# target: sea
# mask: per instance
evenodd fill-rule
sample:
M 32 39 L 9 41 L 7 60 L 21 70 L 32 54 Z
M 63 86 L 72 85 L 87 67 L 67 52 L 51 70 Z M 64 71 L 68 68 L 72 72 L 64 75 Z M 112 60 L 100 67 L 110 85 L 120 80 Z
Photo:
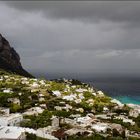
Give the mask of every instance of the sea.
M 123 103 L 126 104 L 135 104 L 140 105 L 140 75 L 115 75 L 115 77 L 113 73 L 113 75 L 99 75 L 95 76 L 93 73 L 93 76 L 89 75 L 86 74 L 84 77 L 80 75 L 76 75 L 72 76 L 71 75 L 67 76 L 66 74 L 62 75 L 49 74 L 45 76 L 47 77 L 45 78 L 50 79 L 56 79 L 64 77 L 67 79 L 77 79 L 84 82 L 89 84 L 99 90 L 101 90 L 107 95 L 113 98 L 117 99 Z
M 88 83 L 94 87 L 95 87 L 100 90 L 101 90 L 107 95 L 112 97 L 113 98 L 117 99 L 123 103 L 126 104 L 132 103 L 130 104 L 136 104 L 140 105 L 140 82 L 139 78 L 103 78 L 105 79 L 100 78 L 96 78 L 92 80 L 91 80 L 88 82 L 86 83 Z

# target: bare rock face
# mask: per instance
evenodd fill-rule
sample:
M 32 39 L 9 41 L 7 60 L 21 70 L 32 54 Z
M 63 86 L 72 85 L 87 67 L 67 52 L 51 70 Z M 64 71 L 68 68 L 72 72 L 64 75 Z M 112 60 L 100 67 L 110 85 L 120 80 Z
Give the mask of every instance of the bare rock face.
M 12 48 L 7 40 L 0 34 L 0 68 L 8 71 L 14 72 L 14 73 L 28 77 L 34 77 L 31 75 L 26 71 L 22 68 L 22 66 L 20 62 L 20 57 L 16 51 L 15 52 L 14 48 Z

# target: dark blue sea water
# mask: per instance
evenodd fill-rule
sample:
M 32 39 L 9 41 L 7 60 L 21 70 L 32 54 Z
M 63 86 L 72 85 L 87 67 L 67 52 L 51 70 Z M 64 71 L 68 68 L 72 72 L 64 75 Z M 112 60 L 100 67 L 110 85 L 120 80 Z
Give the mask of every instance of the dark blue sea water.
M 110 75 L 104 75 L 106 74 L 98 75 L 95 74 L 91 75 L 87 74 L 83 76 L 84 75 L 68 75 L 66 74 L 62 75 L 58 75 L 50 74 L 46 76 L 46 77 L 50 79 L 57 79 L 63 77 L 64 77 L 67 79 L 77 79 L 86 83 L 88 83 L 92 85 L 94 87 L 98 89 L 103 91 L 105 94 L 110 96 L 119 100 L 123 103 L 127 103 L 140 104 L 140 75 L 129 75 L 131 74 L 121 75 L 116 74 Z
M 140 104 L 140 81 L 137 79 L 124 79 L 126 80 L 118 79 L 102 79 L 104 80 L 98 79 L 96 79 L 91 82 L 89 82 L 90 84 L 98 89 L 102 90 L 103 91 L 108 95 L 119 100 L 123 103 L 127 103 Z

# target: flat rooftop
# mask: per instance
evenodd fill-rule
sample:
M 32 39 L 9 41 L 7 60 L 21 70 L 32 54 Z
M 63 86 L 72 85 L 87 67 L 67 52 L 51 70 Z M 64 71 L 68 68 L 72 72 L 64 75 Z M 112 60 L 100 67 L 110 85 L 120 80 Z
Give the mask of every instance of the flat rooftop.
M 3 126 L 1 127 L 0 128 L 0 139 L 5 139 L 3 138 L 8 139 L 15 139 L 19 138 L 24 131 L 22 131 L 24 130 L 19 127 L 13 127 L 9 126 L 11 127 L 4 126 L 6 127 Z

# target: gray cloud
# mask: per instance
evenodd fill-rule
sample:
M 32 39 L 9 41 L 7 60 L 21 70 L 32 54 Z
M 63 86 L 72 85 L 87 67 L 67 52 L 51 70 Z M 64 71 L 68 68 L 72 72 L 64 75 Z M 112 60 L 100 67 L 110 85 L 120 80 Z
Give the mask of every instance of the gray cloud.
M 139 64 L 140 56 L 140 38 L 139 40 L 140 32 L 140 2 L 92 2 L 77 2 L 42 2 L 44 1 L 39 2 L 25 1 L 19 2 L 17 1 L 13 2 L 8 1 L 6 2 L 0 2 L 0 17 L 1 21 L 0 32 L 10 41 L 11 45 L 15 47 L 18 52 L 20 53 L 22 62 L 25 68 L 31 70 L 37 70 L 56 73 L 59 72 L 83 73 L 110 72 L 121 72 L 125 73 L 126 71 L 130 73 L 139 72 L 140 68 Z
M 140 2 L 138 1 L 133 2 L 131 1 L 126 1 L 122 2 L 118 1 L 113 2 L 109 1 L 107 2 L 106 0 L 105 2 L 101 1 L 97 2 L 98 1 L 92 1 L 94 2 L 89 1 L 85 2 L 86 1 L 77 2 L 79 1 L 70 1 L 64 2 L 66 1 L 60 2 L 62 1 L 55 2 L 57 1 L 47 2 L 42 1 L 40 2 L 37 1 L 35 2 L 30 1 L 28 2 L 23 1 L 21 2 L 14 1 L 16 2 L 9 2 L 8 0 L 7 4 L 12 7 L 17 8 L 21 10 L 30 11 L 40 11 L 44 13 L 44 15 L 51 17 L 49 18 L 64 19 L 68 19 L 72 20 L 73 19 L 77 20 L 82 19 L 88 22 L 93 20 L 94 22 L 102 20 L 108 20 L 116 22 L 139 22 L 140 20 L 139 14 L 140 12 Z

